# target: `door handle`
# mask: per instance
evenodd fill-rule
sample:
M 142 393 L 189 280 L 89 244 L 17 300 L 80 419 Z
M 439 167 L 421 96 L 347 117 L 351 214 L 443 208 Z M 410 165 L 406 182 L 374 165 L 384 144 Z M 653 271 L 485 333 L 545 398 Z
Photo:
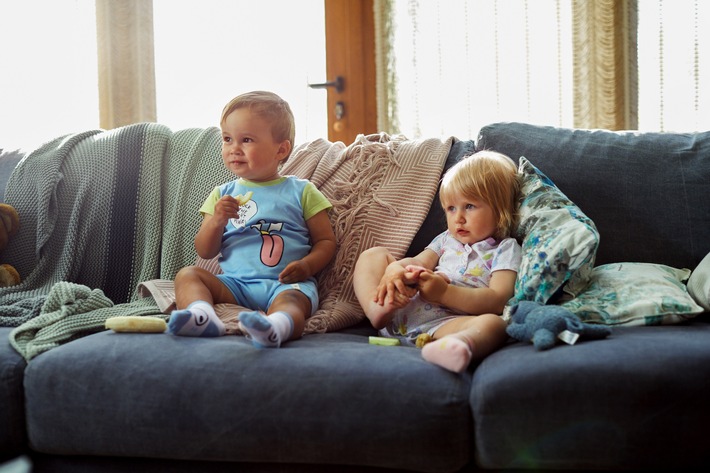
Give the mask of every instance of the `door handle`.
M 344 89 L 344 78 L 341 76 L 337 76 L 335 80 L 323 83 L 309 84 L 307 85 L 311 88 L 323 88 L 334 87 L 338 93 L 342 93 Z

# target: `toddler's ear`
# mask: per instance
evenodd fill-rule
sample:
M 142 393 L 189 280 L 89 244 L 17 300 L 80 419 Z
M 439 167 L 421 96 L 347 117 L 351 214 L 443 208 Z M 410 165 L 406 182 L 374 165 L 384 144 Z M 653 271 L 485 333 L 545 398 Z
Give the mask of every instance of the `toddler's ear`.
M 292 144 L 289 140 L 285 140 L 280 143 L 278 152 L 278 156 L 281 160 L 285 159 L 290 155 L 292 148 Z

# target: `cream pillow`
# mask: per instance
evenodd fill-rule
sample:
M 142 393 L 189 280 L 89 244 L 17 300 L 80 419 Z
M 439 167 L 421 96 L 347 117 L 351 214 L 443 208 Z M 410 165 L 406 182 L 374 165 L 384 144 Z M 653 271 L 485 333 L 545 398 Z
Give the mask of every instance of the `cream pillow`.
M 692 272 L 687 284 L 687 288 L 689 293 L 698 304 L 703 307 L 706 311 L 710 311 L 710 252 Z
M 703 308 L 698 305 L 689 294 L 684 283 L 690 275 L 689 269 L 678 269 L 659 264 L 643 263 L 612 263 L 595 267 L 592 272 L 589 284 L 577 297 L 561 305 L 577 315 L 585 322 L 612 325 L 655 325 L 679 323 L 694 317 L 703 312 Z

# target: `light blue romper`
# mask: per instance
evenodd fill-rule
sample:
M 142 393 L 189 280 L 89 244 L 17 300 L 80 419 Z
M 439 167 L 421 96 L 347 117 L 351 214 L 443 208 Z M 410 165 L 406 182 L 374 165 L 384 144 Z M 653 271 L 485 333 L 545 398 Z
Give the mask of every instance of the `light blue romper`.
M 216 187 L 199 210 L 204 214 L 213 214 L 216 202 L 224 195 L 238 196 L 253 192 L 251 200 L 239 208 L 239 217 L 230 220 L 225 229 L 222 239 L 221 255 L 219 261 L 223 274 L 217 275 L 233 294 L 238 304 L 252 309 L 266 312 L 276 296 L 286 290 L 299 290 L 310 299 L 312 312 L 317 309 L 319 302 L 315 277 L 295 284 L 283 284 L 278 281 L 278 276 L 289 263 L 302 258 L 311 251 L 310 236 L 306 221 L 319 212 L 333 207 L 324 195 L 309 181 L 290 176 L 286 176 L 266 183 L 255 183 L 241 178 Z

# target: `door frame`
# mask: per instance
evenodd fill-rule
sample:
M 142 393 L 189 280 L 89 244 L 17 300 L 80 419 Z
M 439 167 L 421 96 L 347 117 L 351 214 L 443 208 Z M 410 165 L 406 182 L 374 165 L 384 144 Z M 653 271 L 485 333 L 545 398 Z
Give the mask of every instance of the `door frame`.
M 373 0 L 325 0 L 326 70 L 328 81 L 335 81 L 337 77 L 342 77 L 345 84 L 341 93 L 333 87 L 328 87 L 328 139 L 332 142 L 341 141 L 347 145 L 353 142 L 358 134 L 370 134 L 378 132 L 377 119 L 377 100 L 375 54 L 375 35 Z M 341 102 L 344 113 L 339 120 L 336 116 L 336 109 Z

